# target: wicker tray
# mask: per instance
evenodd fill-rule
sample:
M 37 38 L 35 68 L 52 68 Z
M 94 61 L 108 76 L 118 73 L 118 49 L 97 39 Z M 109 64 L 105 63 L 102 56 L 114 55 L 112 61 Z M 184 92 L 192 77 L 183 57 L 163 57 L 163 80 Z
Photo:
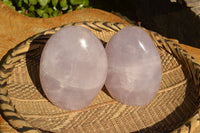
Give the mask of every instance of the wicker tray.
M 12 127 L 21 132 L 82 132 L 145 132 L 179 132 L 190 131 L 194 128 L 199 125 L 199 115 L 198 111 L 199 107 L 199 66 L 190 55 L 179 46 L 177 42 L 166 38 L 156 33 L 145 29 L 155 42 L 162 60 L 162 75 L 163 77 L 160 89 L 156 96 L 149 105 L 141 107 L 132 107 L 124 105 L 112 99 L 104 87 L 92 103 L 85 109 L 77 111 L 69 111 L 58 108 L 50 103 L 46 98 L 41 87 L 39 77 L 39 66 L 41 53 L 44 46 L 49 37 L 62 27 L 60 26 L 46 31 L 33 36 L 24 41 L 8 52 L 1 61 L 0 72 L 0 108 L 2 111 L 4 116 Z M 128 25 L 119 23 L 101 22 L 80 22 L 66 25 L 64 26 L 77 25 L 85 27 L 89 29 L 105 44 L 115 33 Z

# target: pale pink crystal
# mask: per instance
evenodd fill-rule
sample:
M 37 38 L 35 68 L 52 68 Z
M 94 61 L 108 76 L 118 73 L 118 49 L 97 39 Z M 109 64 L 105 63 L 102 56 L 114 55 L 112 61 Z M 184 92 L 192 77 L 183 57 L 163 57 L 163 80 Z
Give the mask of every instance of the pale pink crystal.
M 123 29 L 114 35 L 108 43 L 106 47 L 106 51 L 108 60 L 108 73 L 105 85 L 112 96 L 114 98 L 122 103 L 129 105 L 137 106 L 144 105 L 148 104 L 154 97 L 159 89 L 162 77 L 161 60 L 158 52 L 156 47 L 154 43 L 150 37 L 145 31 L 138 27 L 130 26 Z
M 81 109 L 89 105 L 96 96 L 104 84 L 106 79 L 107 69 L 107 59 L 106 54 L 101 42 L 99 40 L 91 31 L 85 28 L 77 26 L 71 26 L 69 27 L 65 27 L 55 33 L 48 41 L 42 53 L 40 64 L 40 78 L 42 87 L 46 95 L 51 102 L 56 105 L 64 109 L 71 110 L 76 110 Z

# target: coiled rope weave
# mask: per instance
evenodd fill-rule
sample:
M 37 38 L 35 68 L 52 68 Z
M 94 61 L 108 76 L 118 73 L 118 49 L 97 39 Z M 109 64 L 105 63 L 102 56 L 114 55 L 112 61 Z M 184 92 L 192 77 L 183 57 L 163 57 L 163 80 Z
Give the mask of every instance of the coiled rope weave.
M 154 32 L 146 30 L 155 42 L 162 60 L 163 77 L 160 89 L 157 95 L 148 106 L 140 107 L 130 107 L 117 102 L 111 98 L 105 88 L 103 89 L 89 107 L 79 111 L 67 111 L 56 107 L 50 103 L 45 97 L 42 90 L 38 76 L 39 64 L 40 56 L 43 48 L 48 38 L 63 26 L 61 26 L 37 34 L 25 40 L 12 49 L 5 55 L 1 61 L 0 74 L 0 108 L 2 111 L 4 116 L 12 127 L 21 132 L 94 132 L 186 132 L 184 131 L 190 132 L 199 125 L 199 121 L 200 117 L 199 112 L 199 64 L 185 51 L 181 48 L 177 42 L 166 38 Z M 130 24 L 110 22 L 101 22 L 95 21 L 89 22 L 83 21 L 85 22 L 75 22 L 64 26 L 77 25 L 85 27 L 91 30 L 104 44 L 118 31 Z

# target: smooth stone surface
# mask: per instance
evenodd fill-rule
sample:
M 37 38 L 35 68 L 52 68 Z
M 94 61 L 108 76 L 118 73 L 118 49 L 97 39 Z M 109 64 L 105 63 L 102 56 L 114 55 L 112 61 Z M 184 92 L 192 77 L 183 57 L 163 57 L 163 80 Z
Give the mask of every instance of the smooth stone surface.
M 124 104 L 129 105 L 136 106 L 140 106 L 148 104 L 154 97 L 159 89 L 162 77 L 161 59 L 154 43 L 150 37 L 145 31 L 138 27 L 134 26 L 130 26 L 123 29 L 114 35 L 108 43 L 106 47 L 106 51 L 108 60 L 108 73 L 105 85 L 112 96 L 114 98 L 118 101 Z
M 103 86 L 105 82 L 107 73 L 107 59 L 104 47 L 97 37 L 89 30 L 85 28 L 77 26 L 72 26 L 68 27 L 65 27 L 55 33 L 48 41 L 43 50 L 40 63 L 40 78 L 42 87 L 46 95 L 51 102 L 56 105 L 64 109 L 71 110 L 77 110 L 82 109 L 90 104 L 95 97 Z

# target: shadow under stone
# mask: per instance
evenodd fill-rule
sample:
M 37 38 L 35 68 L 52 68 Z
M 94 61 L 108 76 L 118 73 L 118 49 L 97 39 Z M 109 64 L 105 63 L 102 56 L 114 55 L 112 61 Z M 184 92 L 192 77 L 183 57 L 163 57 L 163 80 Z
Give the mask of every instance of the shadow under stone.
M 26 60 L 28 72 L 31 79 L 34 85 L 38 90 L 41 94 L 43 96 L 46 98 L 45 93 L 43 91 L 40 81 L 39 73 L 40 67 L 40 60 L 43 49 L 47 41 L 50 37 L 52 35 L 41 35 L 35 39 L 31 42 L 29 50 L 26 54 Z

